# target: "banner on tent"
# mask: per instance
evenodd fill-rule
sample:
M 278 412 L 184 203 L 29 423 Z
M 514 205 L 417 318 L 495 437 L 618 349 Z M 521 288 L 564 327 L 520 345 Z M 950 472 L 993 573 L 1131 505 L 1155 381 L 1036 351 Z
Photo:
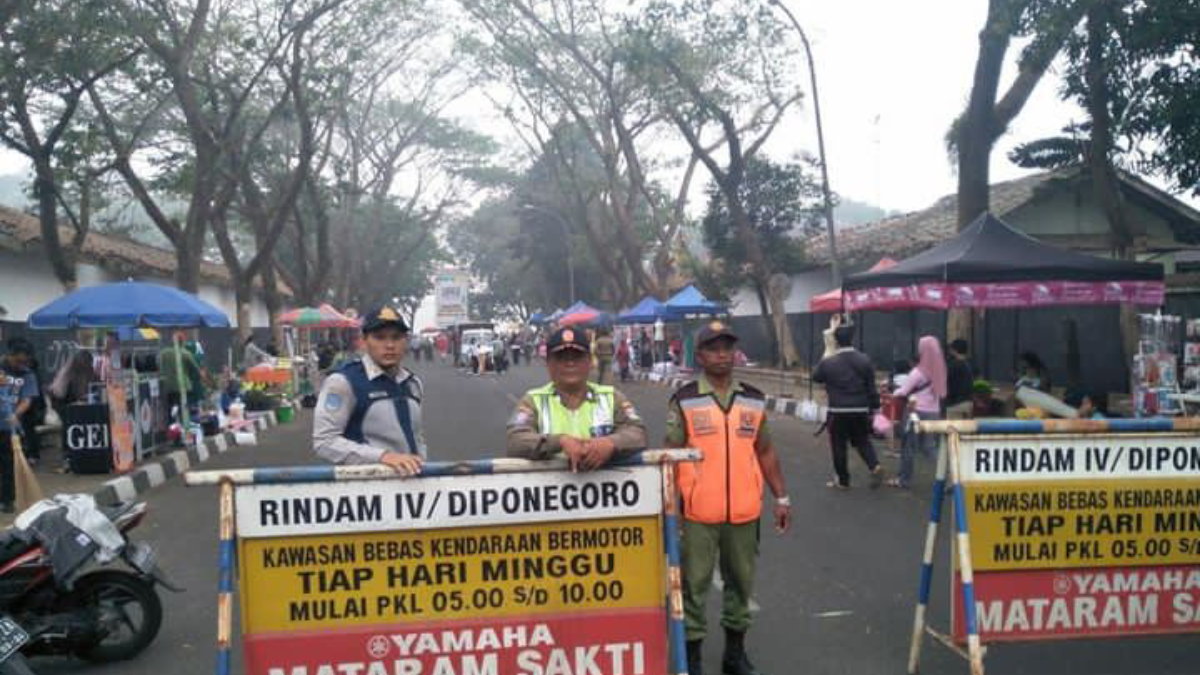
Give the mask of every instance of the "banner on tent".
M 1124 281 L 1090 282 L 1049 281 L 1045 282 L 983 283 L 931 283 L 852 290 L 845 293 L 845 306 L 848 311 L 870 310 L 980 308 L 1021 308 L 1062 305 L 1118 304 L 1161 305 L 1165 297 L 1165 287 L 1162 281 Z

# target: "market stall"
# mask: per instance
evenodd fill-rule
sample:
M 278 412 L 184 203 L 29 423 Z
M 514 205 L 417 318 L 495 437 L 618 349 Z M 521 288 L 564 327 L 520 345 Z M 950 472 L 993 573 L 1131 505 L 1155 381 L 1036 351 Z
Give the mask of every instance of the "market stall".
M 1161 264 L 1101 258 L 1044 244 L 1018 231 L 989 213 L 982 215 L 954 239 L 898 263 L 890 268 L 848 276 L 843 283 L 845 310 L 906 309 L 998 308 L 1127 303 L 1148 306 L 1161 306 L 1165 296 L 1164 273 Z
M 144 418 L 154 416 L 146 411 L 159 396 L 159 377 L 154 368 L 138 366 L 139 359 L 148 359 L 153 347 L 123 350 L 117 333 L 118 329 L 229 327 L 229 321 L 223 312 L 195 296 L 171 287 L 139 282 L 121 282 L 81 288 L 60 298 L 30 314 L 28 325 L 32 329 L 96 329 L 109 332 L 102 348 L 97 347 L 104 385 L 96 400 L 80 404 L 91 409 L 68 407 L 63 424 L 63 446 L 73 470 L 80 473 L 88 472 L 127 471 L 151 449 L 142 430 Z M 177 336 L 173 340 L 174 364 L 155 364 L 161 368 L 174 368 L 177 381 L 183 381 L 182 343 Z M 179 404 L 183 429 L 189 429 L 187 392 L 181 390 Z M 108 420 L 104 428 L 96 426 L 103 420 Z
M 260 365 L 248 370 L 244 379 L 252 384 L 265 387 L 282 401 L 290 400 L 291 396 L 311 397 L 315 390 L 314 379 L 317 371 L 316 352 L 312 339 L 312 331 L 354 329 L 359 327 L 358 320 L 340 312 L 327 303 L 316 307 L 304 307 L 291 310 L 280 315 L 279 322 L 295 331 L 294 339 L 287 341 L 287 357 L 276 359 L 269 365 L 272 372 Z
M 693 285 L 689 285 L 664 302 L 664 320 L 677 322 L 682 347 L 681 365 L 694 368 L 694 347 L 692 343 L 697 321 L 714 317 L 727 316 L 729 311 L 726 306 L 708 299 Z
M 1128 304 L 1154 307 L 1162 304 L 1165 296 L 1163 267 L 1159 264 L 1101 258 L 1045 244 L 1018 231 L 991 214 L 983 214 L 956 238 L 883 270 L 851 275 L 843 282 L 844 303 L 846 311 L 921 309 L 945 310 L 958 308 L 983 309 L 1024 309 L 1073 305 L 1106 305 Z

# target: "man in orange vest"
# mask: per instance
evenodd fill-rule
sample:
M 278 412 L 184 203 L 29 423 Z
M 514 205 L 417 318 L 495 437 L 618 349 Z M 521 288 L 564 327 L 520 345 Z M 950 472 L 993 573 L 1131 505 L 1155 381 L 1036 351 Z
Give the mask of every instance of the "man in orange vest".
M 675 392 L 669 406 L 665 444 L 669 447 L 694 447 L 704 452 L 701 462 L 678 464 L 677 472 L 683 512 L 682 565 L 688 668 L 689 675 L 702 675 L 701 645 L 706 632 L 706 597 L 716 566 L 719 562 L 724 583 L 722 617 L 726 640 L 722 664 L 723 675 L 759 675 L 744 647 L 744 636 L 751 623 L 750 607 L 759 541 L 759 524 L 764 479 L 775 497 L 774 520 L 777 533 L 785 533 L 792 518 L 785 483 L 766 422 L 764 393 L 732 378 L 737 337 L 723 322 L 715 321 L 701 328 L 696 337 L 696 359 L 704 374 Z

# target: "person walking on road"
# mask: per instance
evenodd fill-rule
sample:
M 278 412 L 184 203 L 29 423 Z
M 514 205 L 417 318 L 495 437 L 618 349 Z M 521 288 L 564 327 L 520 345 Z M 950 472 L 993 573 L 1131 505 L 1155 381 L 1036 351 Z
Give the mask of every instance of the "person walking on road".
M 612 369 L 613 361 L 615 354 L 615 344 L 611 333 L 606 330 L 602 330 L 594 345 L 594 351 L 597 363 L 597 383 L 602 384 L 611 384 L 613 370 Z
M 627 339 L 621 339 L 615 357 L 621 382 L 627 382 L 630 378 L 631 374 L 630 369 L 631 358 L 630 341 Z
M 589 471 L 601 468 L 616 454 L 644 449 L 648 445 L 645 424 L 632 403 L 612 386 L 596 384 L 589 381 L 591 348 L 583 330 L 567 327 L 556 331 L 548 340 L 546 365 L 551 382 L 544 386 L 528 391 L 518 403 L 507 425 L 507 452 L 508 456 L 542 460 L 561 454 L 567 457 L 573 470 Z
M 752 620 L 750 608 L 759 544 L 759 523 L 764 479 L 775 497 L 774 522 L 777 533 L 786 533 L 791 521 L 790 501 L 766 419 L 764 394 L 754 387 L 732 380 L 737 337 L 723 322 L 715 321 L 700 329 L 696 338 L 696 359 L 703 372 L 699 379 L 676 390 L 669 404 L 665 446 L 700 448 L 704 457 L 699 463 L 680 463 L 677 467 L 678 486 L 683 497 L 682 565 L 688 670 L 689 675 L 702 675 L 702 642 L 706 635 L 706 599 L 715 568 L 719 565 L 724 583 L 721 622 L 726 634 L 721 673 L 728 675 L 758 675 L 743 642 Z
M 939 342 L 935 336 L 923 336 L 918 343 L 919 363 L 908 374 L 903 384 L 893 395 L 899 399 L 909 399 L 911 408 L 923 422 L 941 419 L 942 406 L 947 394 L 947 365 Z M 934 457 L 937 451 L 938 439 L 936 435 L 916 431 L 909 420 L 906 410 L 905 419 L 906 431 L 901 448 L 901 456 L 898 474 L 886 482 L 890 487 L 905 488 L 910 487 L 914 471 L 914 457 L 918 450 L 928 457 Z
M 825 385 L 828 402 L 828 428 L 835 476 L 826 485 L 831 488 L 846 490 L 851 486 L 847 459 L 848 445 L 852 444 L 868 467 L 871 479 L 870 486 L 874 489 L 883 483 L 883 471 L 871 441 L 871 414 L 880 408 L 880 397 L 875 381 L 873 365 L 869 357 L 853 348 L 854 325 L 842 324 L 835 329 L 834 334 L 837 348 L 833 354 L 821 360 L 813 374 L 813 382 Z
M 0 361 L 0 512 L 10 513 L 14 512 L 15 492 L 15 479 L 13 435 L 22 433 L 21 417 L 32 407 L 34 398 L 39 395 L 38 386 L 29 368 L 29 363 L 33 356 L 33 347 L 26 339 L 18 337 L 8 340 L 5 354 Z
M 334 464 L 385 464 L 404 477 L 419 473 L 427 456 L 427 449 L 422 430 L 421 415 L 423 388 L 419 379 L 401 364 L 407 352 L 409 329 L 398 310 L 386 305 L 365 315 L 363 322 L 365 353 L 360 360 L 351 361 L 327 377 L 322 385 L 314 415 L 313 442 L 315 453 Z

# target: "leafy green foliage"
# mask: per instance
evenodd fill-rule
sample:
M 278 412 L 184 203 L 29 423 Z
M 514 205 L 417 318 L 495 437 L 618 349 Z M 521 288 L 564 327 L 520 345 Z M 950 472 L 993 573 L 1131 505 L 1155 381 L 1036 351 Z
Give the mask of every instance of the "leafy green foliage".
M 1175 188 L 1200 194 L 1200 67 L 1195 56 L 1200 44 L 1200 0 L 1177 0 L 1169 2 L 1143 2 L 1131 0 L 1097 0 L 1108 25 L 1107 39 L 1098 52 L 1105 62 L 1104 88 L 1108 96 L 1106 104 L 1113 129 L 1113 146 L 1109 151 L 1112 163 L 1140 172 L 1158 175 L 1171 182 Z M 1087 136 L 1043 139 L 1022 145 L 1009 158 L 1020 166 L 1049 167 L 1088 160 L 1090 140 Z M 1084 30 L 1076 30 L 1066 44 L 1067 64 L 1061 96 L 1087 105 L 1089 90 L 1086 74 L 1087 36 Z M 1079 131 L 1090 132 L 1090 122 L 1079 127 Z
M 747 164 L 745 181 L 738 192 L 748 214 L 755 238 L 759 241 L 772 273 L 794 273 L 801 270 L 805 264 L 804 237 L 821 228 L 822 218 L 820 185 L 812 172 L 811 164 L 802 162 L 776 163 L 763 159 L 752 159 Z M 706 281 L 727 296 L 742 286 L 753 283 L 753 275 L 744 240 L 738 233 L 732 221 L 725 196 L 716 185 L 710 184 L 706 191 L 708 196 L 707 211 L 702 221 L 704 240 L 713 258 Z

